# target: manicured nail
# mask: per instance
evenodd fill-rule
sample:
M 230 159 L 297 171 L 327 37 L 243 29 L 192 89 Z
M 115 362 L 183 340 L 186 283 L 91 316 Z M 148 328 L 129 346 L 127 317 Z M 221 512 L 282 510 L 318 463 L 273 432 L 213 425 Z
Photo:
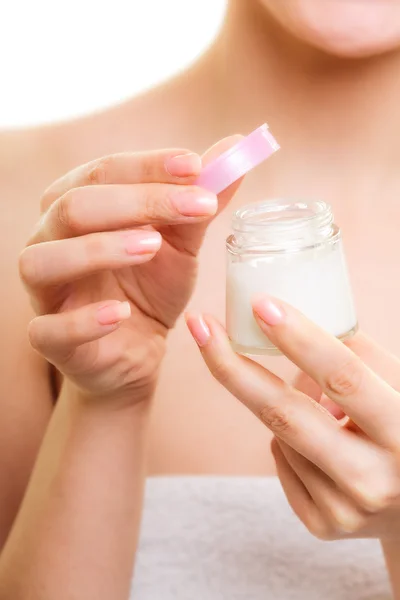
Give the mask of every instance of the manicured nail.
M 210 331 L 202 316 L 186 315 L 186 322 L 189 330 L 196 342 L 200 347 L 204 346 L 209 340 L 211 336 Z
M 137 232 L 128 232 L 123 234 L 125 251 L 130 255 L 152 254 L 158 251 L 161 245 L 162 239 L 160 234 L 158 233 L 135 231 Z
M 218 206 L 217 198 L 214 194 L 208 193 L 203 190 L 201 196 L 199 191 L 192 191 L 186 190 L 177 193 L 173 199 L 174 204 L 179 213 L 185 216 L 199 217 L 202 216 L 213 216 L 217 212 Z
M 282 310 L 276 303 L 276 302 L 269 298 L 264 296 L 258 296 L 253 302 L 253 309 L 257 316 L 269 326 L 274 326 L 278 325 L 282 323 L 284 319 L 284 314 Z
M 120 302 L 116 301 L 106 305 L 99 308 L 97 312 L 97 319 L 100 325 L 111 325 L 116 324 L 129 318 L 131 314 L 131 310 L 129 302 Z
M 166 160 L 165 165 L 166 170 L 171 176 L 183 178 L 193 176 L 199 174 L 201 170 L 202 166 L 202 161 L 199 155 L 194 153 L 189 153 L 170 157 Z

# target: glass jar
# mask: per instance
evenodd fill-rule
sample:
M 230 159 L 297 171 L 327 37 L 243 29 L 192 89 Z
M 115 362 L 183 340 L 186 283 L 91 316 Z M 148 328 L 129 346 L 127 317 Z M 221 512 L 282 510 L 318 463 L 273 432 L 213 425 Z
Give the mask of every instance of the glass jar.
M 334 223 L 331 207 L 323 202 L 291 202 L 283 200 L 272 200 L 246 206 L 235 212 L 233 219 L 233 234 L 227 240 L 228 265 L 227 270 L 227 330 L 234 348 L 239 353 L 253 355 L 280 353 L 261 331 L 253 315 L 251 302 L 255 295 L 262 293 L 281 299 L 298 309 L 314 322 L 338 338 L 345 340 L 357 331 L 357 320 L 342 242 L 341 232 Z

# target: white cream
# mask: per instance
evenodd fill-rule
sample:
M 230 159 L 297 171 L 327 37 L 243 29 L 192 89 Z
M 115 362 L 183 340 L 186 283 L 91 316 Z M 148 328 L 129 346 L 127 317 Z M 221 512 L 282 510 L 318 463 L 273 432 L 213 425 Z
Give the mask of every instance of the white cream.
M 264 293 L 283 300 L 297 308 L 310 319 L 335 336 L 343 338 L 353 334 L 357 327 L 357 319 L 339 230 L 327 219 L 321 224 L 321 215 L 326 211 L 331 216 L 330 208 L 323 203 L 302 204 L 298 215 L 293 209 L 294 205 L 284 204 L 285 208 L 281 210 L 282 204 L 270 203 L 267 212 L 258 208 L 267 204 L 253 205 L 258 209 L 256 222 L 254 210 L 244 209 L 240 211 L 243 222 L 247 224 L 236 238 L 228 240 L 230 258 L 227 273 L 227 329 L 233 345 L 237 351 L 250 354 L 273 354 L 276 350 L 259 328 L 252 313 L 251 301 L 256 294 Z M 316 212 L 315 221 L 310 211 L 310 205 Z M 270 212 L 270 206 L 276 207 Z

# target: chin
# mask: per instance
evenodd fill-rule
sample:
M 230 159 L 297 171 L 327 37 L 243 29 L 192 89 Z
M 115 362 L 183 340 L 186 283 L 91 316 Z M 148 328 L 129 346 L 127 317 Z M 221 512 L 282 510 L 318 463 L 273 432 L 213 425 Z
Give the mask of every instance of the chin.
M 271 12 L 282 25 L 299 39 L 330 54 L 350 58 L 367 57 L 400 49 L 400 0 L 263 0 Z

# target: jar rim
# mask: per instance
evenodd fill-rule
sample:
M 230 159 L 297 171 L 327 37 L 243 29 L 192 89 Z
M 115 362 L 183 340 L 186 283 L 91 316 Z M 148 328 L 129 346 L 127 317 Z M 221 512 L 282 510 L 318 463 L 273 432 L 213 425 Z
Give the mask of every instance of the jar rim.
M 249 204 L 241 208 L 234 212 L 232 222 L 233 230 L 239 233 L 256 232 L 263 228 L 266 232 L 281 230 L 291 230 L 310 226 L 317 229 L 324 228 L 331 225 L 333 221 L 333 216 L 331 207 L 326 202 L 319 200 L 313 201 L 297 200 L 275 199 L 271 199 Z
M 297 251 L 307 248 L 313 247 L 332 239 L 339 231 L 333 222 L 333 215 L 330 205 L 322 201 L 293 201 L 282 199 L 271 199 L 247 205 L 236 211 L 233 216 L 233 226 L 234 234 L 228 238 L 228 246 L 238 252 L 270 251 L 275 252 Z

